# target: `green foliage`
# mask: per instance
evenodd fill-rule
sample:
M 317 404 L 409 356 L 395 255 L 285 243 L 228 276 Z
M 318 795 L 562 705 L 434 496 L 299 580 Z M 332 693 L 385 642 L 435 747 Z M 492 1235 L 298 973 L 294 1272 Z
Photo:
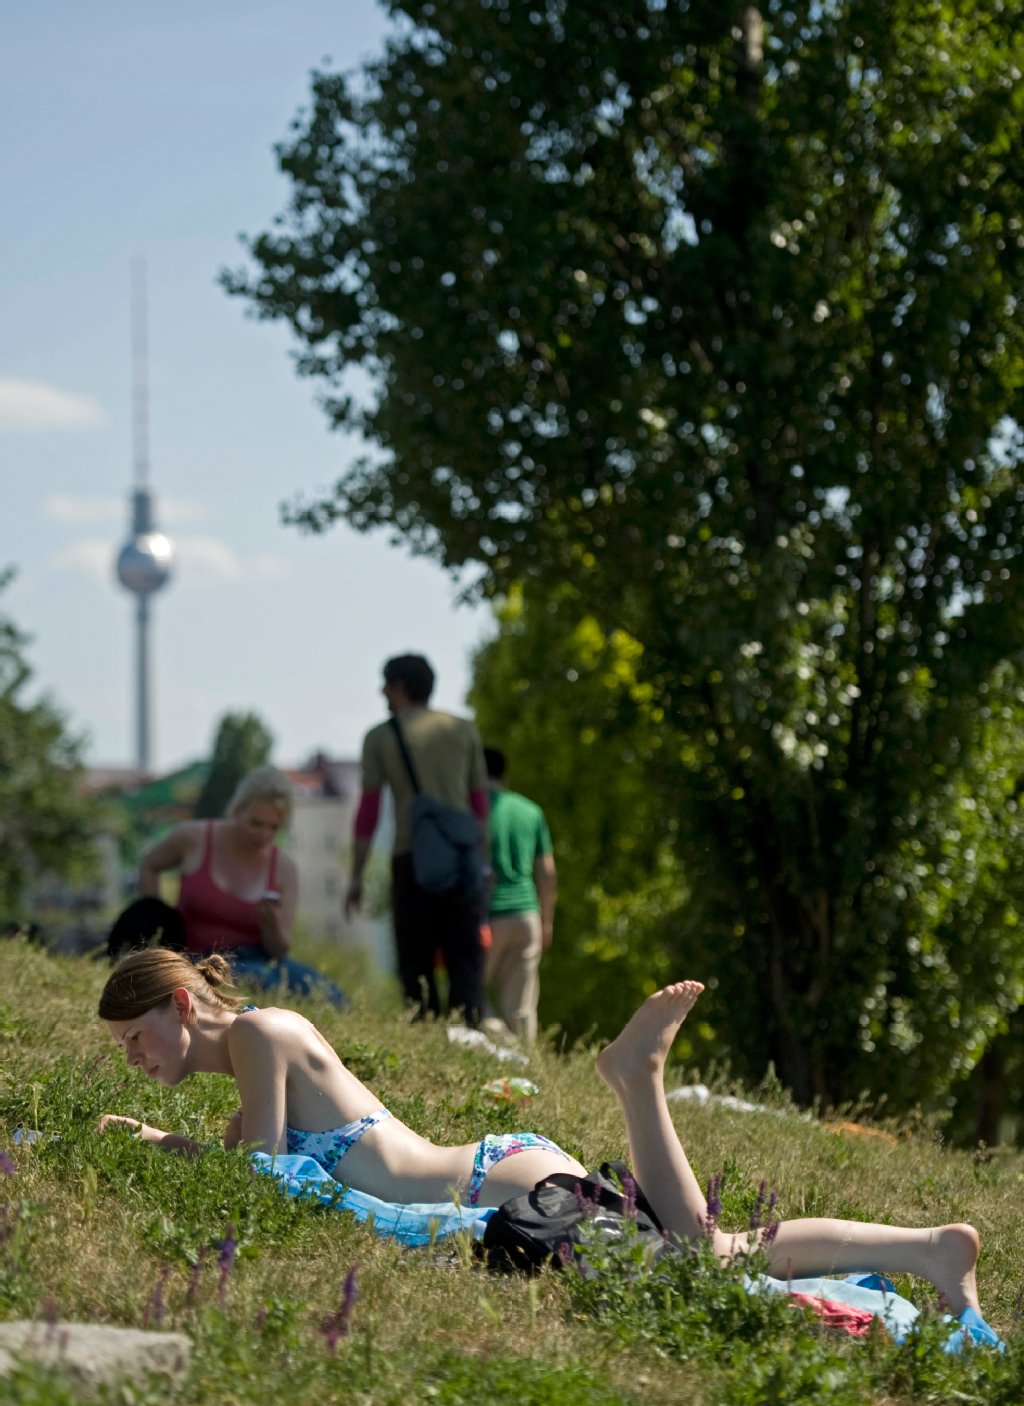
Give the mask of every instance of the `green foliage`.
M 499 746 L 509 759 L 508 784 L 540 803 L 551 827 L 560 880 L 554 943 L 544 959 L 540 1009 L 541 1023 L 558 1026 L 575 1039 L 593 1032 L 611 1037 L 646 993 L 678 974 L 673 967 L 673 928 L 689 894 L 671 843 L 675 817 L 665 812 L 648 779 L 658 764 L 663 733 L 660 711 L 637 674 L 637 643 L 621 632 L 604 633 L 595 620 L 584 613 L 578 592 L 563 586 L 534 610 L 515 589 L 499 612 L 499 634 L 476 654 L 470 699 L 486 742 Z M 680 1048 L 691 1046 L 699 1026 L 681 1032 Z
M 31 879 L 44 874 L 72 878 L 88 873 L 96 863 L 93 842 L 100 825 L 100 807 L 77 792 L 82 778 L 81 741 L 70 732 L 66 721 L 53 702 L 46 698 L 30 701 L 25 697 L 33 674 L 24 654 L 28 640 L 10 619 L 0 613 L 0 921 L 18 919 L 20 902 Z M 0 592 L 8 584 L 12 573 L 0 571 Z
M 1016 306 L 1024 277 L 1023 32 L 1003 0 L 952 9 L 938 0 L 746 6 L 636 2 L 512 6 L 501 0 L 394 0 L 395 32 L 383 58 L 352 79 L 315 73 L 311 103 L 278 153 L 294 195 L 281 224 L 249 245 L 256 271 L 225 278 L 263 316 L 285 318 L 301 339 L 300 371 L 323 380 L 333 422 L 362 431 L 375 447 L 323 498 L 294 506 L 292 519 L 319 530 L 341 515 L 358 528 L 383 526 L 454 569 L 470 564 L 491 596 L 527 582 L 531 611 L 545 611 L 570 582 L 603 641 L 628 641 L 636 676 L 660 716 L 661 752 L 642 784 L 661 783 L 661 817 L 697 901 L 671 955 L 710 980 L 736 1065 L 757 1078 L 770 1060 L 801 1100 L 851 1098 L 900 1068 L 898 1099 L 939 1095 L 967 1070 L 1022 983 L 1024 951 L 1002 916 L 1020 903 L 997 859 L 1017 838 L 1017 822 L 996 806 L 980 859 L 953 819 L 976 779 L 1010 767 L 1009 728 L 996 725 L 986 754 L 979 722 L 1024 649 L 1024 486 L 1020 476 L 1024 334 Z M 369 370 L 379 393 L 368 406 L 345 394 L 349 369 Z
M 613 1331 L 625 1341 L 649 1341 L 682 1361 L 712 1356 L 729 1367 L 748 1354 L 751 1345 L 784 1334 L 795 1316 L 783 1295 L 750 1292 L 748 1275 L 767 1273 L 767 1257 L 759 1253 L 742 1262 L 721 1263 L 709 1238 L 699 1240 L 678 1255 L 665 1256 L 652 1268 L 647 1249 L 626 1224 L 616 1242 L 585 1234 L 581 1247 L 593 1277 L 570 1274 L 573 1303 L 582 1311 L 608 1320 Z
M 226 713 L 218 725 L 209 769 L 195 806 L 196 818 L 218 818 L 223 816 L 239 783 L 248 773 L 269 762 L 273 738 L 257 715 L 250 713 Z
M 486 737 L 501 742 L 513 762 L 512 783 L 540 800 L 549 815 L 561 863 L 559 932 L 563 935 L 545 961 L 541 1013 L 576 1036 L 592 1028 L 611 1036 L 642 994 L 683 971 L 699 972 L 710 984 L 708 1008 L 680 1046 L 682 1056 L 720 1057 L 758 1078 L 773 1050 L 763 1038 L 768 970 L 761 970 L 741 892 L 715 880 L 707 849 L 717 838 L 696 833 L 704 809 L 693 805 L 694 739 L 676 732 L 651 684 L 643 682 L 641 647 L 624 632 L 604 632 L 574 588 L 545 593 L 513 590 L 498 613 L 498 633 L 477 653 L 472 700 Z M 848 1035 L 839 1087 L 848 1096 L 874 1090 L 896 1108 L 927 1100 L 944 1110 L 959 1090 L 958 1134 L 970 1141 L 983 1126 L 968 1074 L 992 1042 L 999 1062 L 999 1109 L 1007 1115 L 1024 1094 L 1019 1032 L 1014 1014 L 1022 995 L 1020 917 L 1024 900 L 1024 818 L 1018 793 L 1024 769 L 1024 694 L 1017 671 L 1003 665 L 981 690 L 977 714 L 961 736 L 963 759 L 944 780 L 903 798 L 885 871 L 875 874 L 863 897 L 872 916 L 848 955 L 851 976 L 866 966 L 878 975 L 853 1020 L 852 985 L 822 995 Z M 743 826 L 742 805 L 730 802 L 735 826 Z M 751 985 L 752 964 L 763 980 Z

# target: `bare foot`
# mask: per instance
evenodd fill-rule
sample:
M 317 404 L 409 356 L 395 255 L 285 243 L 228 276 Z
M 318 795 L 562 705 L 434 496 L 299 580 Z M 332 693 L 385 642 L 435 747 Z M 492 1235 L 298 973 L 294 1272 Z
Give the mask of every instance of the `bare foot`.
M 974 1227 L 965 1223 L 943 1226 L 936 1230 L 931 1251 L 929 1275 L 942 1297 L 944 1309 L 958 1317 L 967 1306 L 981 1313 L 975 1274 L 975 1269 L 980 1247 L 979 1235 Z
M 667 986 L 650 996 L 637 1010 L 614 1041 L 604 1048 L 597 1058 L 597 1069 L 602 1079 L 614 1090 L 621 1091 L 637 1076 L 646 1079 L 660 1074 L 678 1029 L 704 989 L 703 983 L 695 981 L 684 981 Z

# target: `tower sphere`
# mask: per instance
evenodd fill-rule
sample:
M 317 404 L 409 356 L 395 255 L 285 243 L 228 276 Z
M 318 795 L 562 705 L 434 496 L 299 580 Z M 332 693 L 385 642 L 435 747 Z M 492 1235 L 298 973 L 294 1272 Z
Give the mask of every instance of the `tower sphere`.
M 171 577 L 172 549 L 170 541 L 164 534 L 157 531 L 149 531 L 138 534 L 124 546 L 118 556 L 116 567 L 119 581 L 127 589 L 138 596 L 148 596 L 163 587 Z

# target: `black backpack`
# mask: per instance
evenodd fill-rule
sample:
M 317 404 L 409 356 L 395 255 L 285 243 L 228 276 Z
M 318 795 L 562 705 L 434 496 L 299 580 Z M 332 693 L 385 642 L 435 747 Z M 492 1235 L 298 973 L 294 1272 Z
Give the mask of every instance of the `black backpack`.
M 545 1178 L 531 1192 L 506 1200 L 490 1218 L 482 1242 L 482 1252 L 490 1268 L 531 1273 L 548 1264 L 563 1267 L 571 1263 L 587 1278 L 596 1273 L 587 1260 L 585 1250 L 587 1240 L 615 1241 L 621 1238 L 628 1223 L 632 1226 L 631 1234 L 648 1248 L 652 1264 L 667 1254 L 679 1253 L 677 1247 L 669 1240 L 654 1211 L 622 1162 L 605 1163 L 584 1178 L 560 1173 Z
M 183 952 L 186 944 L 184 921 L 179 911 L 158 898 L 148 896 L 135 899 L 118 915 L 108 935 L 107 954 L 112 961 L 117 961 L 129 951 L 155 944 Z

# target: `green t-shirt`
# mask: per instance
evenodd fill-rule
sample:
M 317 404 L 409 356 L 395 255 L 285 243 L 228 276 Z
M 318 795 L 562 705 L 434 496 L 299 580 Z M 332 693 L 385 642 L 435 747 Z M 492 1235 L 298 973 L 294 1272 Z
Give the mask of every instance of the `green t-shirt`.
M 491 858 L 494 880 L 491 902 L 491 914 L 540 910 L 533 875 L 533 868 L 536 857 L 552 853 L 552 843 L 547 823 L 539 805 L 519 794 L 505 790 L 491 791 L 489 823 Z

